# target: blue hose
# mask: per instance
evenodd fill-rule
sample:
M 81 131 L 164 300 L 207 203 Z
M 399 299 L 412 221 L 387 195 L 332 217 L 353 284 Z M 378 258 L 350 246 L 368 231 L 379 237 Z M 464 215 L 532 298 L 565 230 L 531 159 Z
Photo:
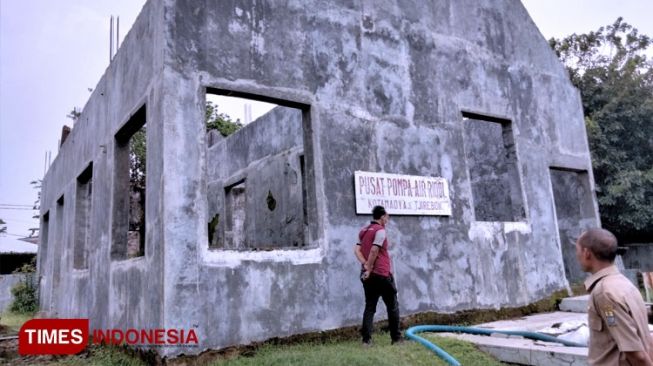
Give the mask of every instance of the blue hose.
M 508 335 L 519 336 L 535 340 L 559 343 L 565 346 L 574 347 L 587 347 L 585 345 L 574 342 L 568 341 L 540 333 L 525 331 L 512 331 L 467 327 L 457 326 L 435 325 L 422 325 L 410 327 L 405 333 L 406 337 L 416 341 L 435 353 L 450 365 L 457 366 L 461 365 L 456 359 L 433 343 L 415 334 L 423 332 L 437 332 L 460 333 L 479 335 L 489 335 L 497 333 Z

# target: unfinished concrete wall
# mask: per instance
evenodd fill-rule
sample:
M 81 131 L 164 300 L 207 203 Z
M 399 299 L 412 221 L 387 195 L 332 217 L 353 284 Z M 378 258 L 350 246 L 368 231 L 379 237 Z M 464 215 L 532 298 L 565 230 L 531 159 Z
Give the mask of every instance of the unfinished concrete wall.
M 195 328 L 202 344 L 196 349 L 159 349 L 168 356 L 289 335 L 359 324 L 364 303 L 357 262 L 351 252 L 359 230 L 371 217 L 355 215 L 354 170 L 443 177 L 449 181 L 452 216 L 393 216 L 388 228 L 402 314 L 520 306 L 567 287 L 549 167 L 592 172 L 579 95 L 560 64 L 518 0 L 490 1 L 257 1 L 149 1 L 92 97 L 44 181 L 43 213 L 48 213 L 48 242 L 41 256 L 43 307 L 58 315 L 90 316 L 92 326 Z M 116 134 L 144 104 L 147 117 L 146 243 L 144 256 L 126 260 L 117 254 L 116 196 L 126 188 L 115 185 Z M 271 102 L 301 111 L 301 134 L 295 119 L 258 123 L 208 148 L 205 127 L 205 94 L 215 92 Z M 73 270 L 72 242 L 76 178 L 93 161 L 92 217 L 87 270 Z M 467 115 L 487 122 L 501 120 L 501 143 L 510 158 L 510 169 L 495 170 L 499 161 L 474 163 L 465 152 L 478 138 L 465 132 Z M 238 214 L 230 218 L 231 243 L 209 246 L 210 223 L 221 225 L 213 219 L 226 204 L 229 188 Z M 477 193 L 502 195 L 500 210 L 482 213 L 485 205 L 474 207 Z M 279 211 L 292 212 L 289 233 L 271 221 L 283 216 L 268 212 L 270 191 Z M 297 223 L 298 184 L 302 185 L 303 229 Z M 253 246 L 233 244 L 234 229 L 251 242 Z M 592 192 L 588 222 L 599 224 Z M 304 247 L 287 238 L 298 237 L 302 231 Z M 268 235 L 250 234 L 261 228 L 274 231 Z M 589 192 L 594 190 L 592 175 L 588 172 Z M 502 184 L 491 184 L 493 170 Z M 485 145 L 476 155 L 495 149 Z
M 389 227 L 390 240 L 398 245 L 393 251 L 402 314 L 523 305 L 566 286 L 548 167 L 553 166 L 589 170 L 590 164 L 579 96 L 565 72 L 518 0 L 498 2 L 448 1 L 425 2 L 361 1 L 322 2 L 172 1 L 167 3 L 166 97 L 165 117 L 172 127 L 164 133 L 177 143 L 166 147 L 166 173 L 177 178 L 165 197 L 176 197 L 164 219 L 180 230 L 166 230 L 165 318 L 167 327 L 186 327 L 197 323 L 206 340 L 202 347 L 219 347 L 291 334 L 359 324 L 364 299 L 351 249 L 358 231 L 370 218 L 355 215 L 352 177 L 355 170 L 445 177 L 450 183 L 453 208 L 452 217 L 394 217 Z M 304 250 L 240 251 L 208 249 L 207 228 L 214 207 L 207 154 L 203 149 L 203 96 L 207 88 L 233 91 L 257 99 L 300 104 L 304 113 L 304 141 L 310 244 Z M 475 220 L 470 168 L 464 152 L 465 140 L 462 111 L 509 121 L 514 139 L 515 168 L 508 185 L 521 191 L 523 212 L 508 220 L 480 221 Z
M 13 287 L 22 282 L 28 281 L 32 280 L 30 275 L 26 274 L 2 274 L 0 277 L 0 314 L 5 312 L 10 310 L 9 309 L 14 300 L 14 297 L 11 291 Z
M 463 129 L 466 157 L 471 182 L 475 221 L 522 221 L 525 217 L 521 181 L 518 170 L 517 159 L 513 133 L 510 121 L 463 114 Z
M 557 222 L 566 276 L 571 283 L 580 283 L 588 276 L 582 270 L 577 262 L 575 251 L 575 242 L 585 229 L 597 226 L 594 207 L 595 197 L 590 189 L 589 176 L 586 171 L 571 171 L 551 168 L 550 173 L 556 211 Z
M 653 272 L 653 244 L 649 243 L 633 243 L 627 245 L 628 249 L 625 255 L 622 256 L 624 267 L 628 269 L 633 269 L 642 272 Z
M 253 250 L 305 247 L 304 229 L 303 178 L 302 166 L 303 156 L 302 110 L 285 107 L 276 107 L 265 115 L 209 148 L 207 161 L 209 217 L 217 222 L 214 235 L 209 235 L 210 247 L 220 249 Z
M 122 188 L 114 186 L 117 165 L 115 160 L 116 134 L 137 110 L 145 106 L 148 118 L 148 190 L 147 211 L 152 212 L 163 212 L 162 176 L 163 164 L 163 124 L 161 101 L 164 90 L 161 82 L 163 70 L 163 3 L 156 1 L 147 3 L 83 109 L 79 118 L 44 178 L 41 203 L 42 227 L 47 233 L 39 246 L 38 263 L 40 282 L 40 307 L 49 317 L 90 318 L 91 328 L 155 328 L 163 325 L 163 244 L 161 220 L 157 214 L 147 217 L 147 249 L 144 256 L 128 260 L 117 260 L 111 256 L 111 249 L 118 244 L 113 229 L 116 218 L 112 209 L 115 191 Z M 87 180 L 84 174 L 92 163 L 92 174 Z

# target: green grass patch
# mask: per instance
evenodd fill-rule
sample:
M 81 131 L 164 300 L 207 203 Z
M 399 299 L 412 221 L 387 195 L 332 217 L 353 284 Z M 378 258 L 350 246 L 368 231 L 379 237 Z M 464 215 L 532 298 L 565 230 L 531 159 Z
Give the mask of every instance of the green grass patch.
M 0 315 L 0 325 L 7 328 L 4 332 L 0 332 L 1 333 L 17 333 L 20 329 L 23 324 L 28 320 L 32 319 L 34 315 L 33 313 L 23 313 L 5 312 Z
M 111 366 L 115 365 L 120 366 L 146 366 L 146 363 L 136 356 L 131 354 L 131 352 L 119 346 L 99 345 L 92 345 L 79 355 L 73 356 L 68 356 L 58 360 L 54 365 L 63 366 L 84 366 L 88 365 L 95 366 Z
M 474 344 L 452 338 L 438 336 L 426 333 L 422 336 L 444 350 L 455 358 L 463 365 L 468 365 L 477 366 L 486 365 L 491 366 L 504 364 L 495 359 L 491 356 L 477 349 Z M 445 365 L 447 364 L 433 353 L 434 357 L 437 357 L 439 362 L 437 365 Z
M 304 366 L 326 366 L 355 365 L 359 366 L 434 365 L 447 365 L 444 361 L 421 345 L 415 342 L 407 341 L 399 345 L 390 345 L 390 336 L 386 333 L 377 333 L 374 338 L 374 346 L 364 349 L 359 341 L 348 341 L 318 344 L 309 343 L 285 346 L 264 345 L 256 350 L 253 355 L 242 355 L 229 359 L 217 361 L 211 364 L 215 366 L 256 366 L 260 365 L 273 366 L 299 365 Z M 470 343 L 450 338 L 427 335 L 428 339 L 432 341 L 458 359 L 463 365 L 482 366 L 503 365 L 490 356 L 478 350 Z
M 207 365 L 216 366 L 301 366 L 338 366 L 342 365 L 365 366 L 390 366 L 403 365 L 427 366 L 437 365 L 444 366 L 448 365 L 432 352 L 416 342 L 408 341 L 398 345 L 391 345 L 389 334 L 380 332 L 375 335 L 373 347 L 364 348 L 359 341 L 328 341 L 324 343 L 315 343 L 309 342 L 291 345 L 278 345 L 268 344 L 258 347 L 254 352 L 247 348 L 243 354 L 217 359 Z M 148 364 L 135 351 L 123 346 L 90 345 L 81 354 L 73 356 L 54 356 L 48 360 L 42 360 L 43 364 L 65 366 L 80 366 L 84 365 L 101 366 L 144 366 Z M 503 364 L 477 349 L 473 344 L 452 338 L 440 337 L 431 333 L 421 334 L 455 357 L 464 366 L 498 366 Z

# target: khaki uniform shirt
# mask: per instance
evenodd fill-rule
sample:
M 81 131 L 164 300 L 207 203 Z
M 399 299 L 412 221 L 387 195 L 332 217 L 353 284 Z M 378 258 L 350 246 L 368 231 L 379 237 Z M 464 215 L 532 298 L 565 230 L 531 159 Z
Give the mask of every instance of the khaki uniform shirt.
M 652 339 L 648 329 L 648 316 L 643 300 L 639 291 L 614 265 L 592 275 L 585 282 L 585 287 L 590 293 L 590 298 L 588 312 L 588 320 L 590 332 L 588 364 L 593 365 L 630 365 L 626 359 L 624 352 L 641 351 L 649 354 Z

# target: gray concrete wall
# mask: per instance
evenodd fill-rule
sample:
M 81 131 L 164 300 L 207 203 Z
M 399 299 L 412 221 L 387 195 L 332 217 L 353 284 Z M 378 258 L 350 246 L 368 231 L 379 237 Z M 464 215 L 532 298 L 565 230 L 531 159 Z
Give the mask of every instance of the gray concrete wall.
M 27 275 L 23 274 L 5 274 L 0 276 L 0 314 L 8 310 L 13 301 L 13 296 L 11 290 L 15 285 L 22 281 L 27 281 Z
M 351 249 L 360 228 L 370 217 L 355 215 L 352 178 L 355 170 L 441 176 L 450 182 L 453 207 L 452 217 L 393 217 L 389 229 L 402 314 L 524 305 L 566 286 L 549 171 L 550 165 L 588 171 L 591 166 L 578 91 L 569 82 L 566 73 L 518 0 L 495 2 L 457 1 L 417 2 L 376 1 L 304 2 L 169 1 L 166 8 L 167 37 L 165 117 L 171 128 L 164 131 L 166 141 L 176 142 L 165 146 L 166 173 L 176 177 L 176 184 L 166 186 L 165 197 L 180 197 L 166 204 L 166 228 L 165 322 L 167 327 L 187 327 L 196 324 L 206 340 L 200 348 L 213 348 L 292 334 L 359 324 L 364 299 Z M 309 223 L 310 249 L 257 252 L 211 251 L 206 244 L 209 200 L 207 154 L 203 146 L 203 97 L 206 87 L 224 89 L 309 105 L 304 121 Z M 517 158 L 518 190 L 522 196 L 524 219 L 518 222 L 477 222 L 474 217 L 469 169 L 465 158 L 462 110 L 510 120 Z M 594 204 L 594 222 L 599 224 Z
M 474 208 L 475 220 L 480 221 L 521 221 L 525 219 L 525 212 L 523 204 L 523 195 L 518 170 L 512 129 L 509 120 L 501 122 L 484 120 L 477 118 L 463 118 L 463 132 L 465 140 L 466 159 L 470 176 Z
M 288 335 L 359 324 L 363 308 L 363 295 L 352 250 L 358 231 L 371 217 L 356 215 L 353 176 L 355 170 L 445 177 L 449 182 L 452 205 L 451 217 L 393 216 L 388 228 L 402 315 L 421 312 L 521 306 L 567 287 L 549 168 L 554 167 L 592 171 L 579 96 L 557 59 L 519 1 L 334 1 L 149 1 L 90 100 L 45 179 L 42 210 L 48 213 L 46 250 L 40 254 L 42 306 L 57 316 L 89 316 L 92 326 L 196 328 L 202 345 L 196 349 L 160 349 L 167 356 Z M 208 225 L 219 205 L 220 177 L 234 177 L 238 171 L 260 174 L 260 181 L 270 180 L 285 160 L 276 156 L 298 154 L 303 150 L 305 165 L 305 247 L 286 243 L 283 250 L 253 250 L 209 249 Z M 115 132 L 143 102 L 147 102 L 148 165 L 145 257 L 111 261 L 113 188 Z M 465 151 L 472 142 L 464 132 L 463 111 L 508 120 L 516 162 L 509 184 L 511 198 L 520 198 L 524 212 L 518 221 L 477 221 L 470 168 Z M 260 124 L 207 149 L 204 121 L 206 90 L 227 90 L 302 110 L 302 138 L 287 125 Z M 76 178 L 92 159 L 94 178 L 88 270 L 72 270 L 72 242 Z M 591 221 L 598 224 L 594 194 Z M 64 204 L 57 209 L 56 200 L 64 194 Z M 594 192 L 593 179 L 589 172 L 589 191 Z
M 207 159 L 209 217 L 217 217 L 218 223 L 215 236 L 210 239 L 212 248 L 251 250 L 306 246 L 304 235 L 303 181 L 301 165 L 303 154 L 302 110 L 285 107 L 277 107 L 227 138 L 209 148 Z M 241 198 L 232 198 L 230 187 L 236 184 L 245 189 Z M 242 200 L 239 211 L 232 208 L 238 200 Z M 233 224 L 237 220 L 244 221 L 241 225 Z
M 575 253 L 575 242 L 585 229 L 596 227 L 596 223 L 594 207 L 595 197 L 590 188 L 589 174 L 585 171 L 571 171 L 552 168 L 550 171 L 552 188 L 556 210 L 557 223 L 566 277 L 572 283 L 580 283 L 588 276 L 578 265 Z
M 114 162 L 115 134 L 139 107 L 146 104 L 148 121 L 147 182 L 148 190 L 147 211 L 154 213 L 163 211 L 162 176 L 163 164 L 162 155 L 164 120 L 162 116 L 161 100 L 165 91 L 162 84 L 163 62 L 163 3 L 155 1 L 146 4 L 82 111 L 81 115 L 44 178 L 41 200 L 41 215 L 47 214 L 47 221 L 42 219 L 41 228 L 46 234 L 39 246 L 38 265 L 40 280 L 40 308 L 50 317 L 90 318 L 91 328 L 120 328 L 161 327 L 163 323 L 163 245 L 161 217 L 155 214 L 147 217 L 147 242 L 145 256 L 128 260 L 112 260 L 110 254 L 113 241 L 112 226 L 113 184 L 117 167 Z M 74 245 L 76 233 L 83 232 L 75 225 L 77 214 L 77 178 L 90 163 L 93 163 L 92 189 L 87 257 L 87 269 L 74 269 Z M 56 203 L 63 196 L 63 206 Z
M 628 250 L 625 255 L 622 256 L 624 267 L 628 269 L 634 269 L 643 272 L 653 272 L 653 243 L 637 243 L 635 244 L 627 244 Z

